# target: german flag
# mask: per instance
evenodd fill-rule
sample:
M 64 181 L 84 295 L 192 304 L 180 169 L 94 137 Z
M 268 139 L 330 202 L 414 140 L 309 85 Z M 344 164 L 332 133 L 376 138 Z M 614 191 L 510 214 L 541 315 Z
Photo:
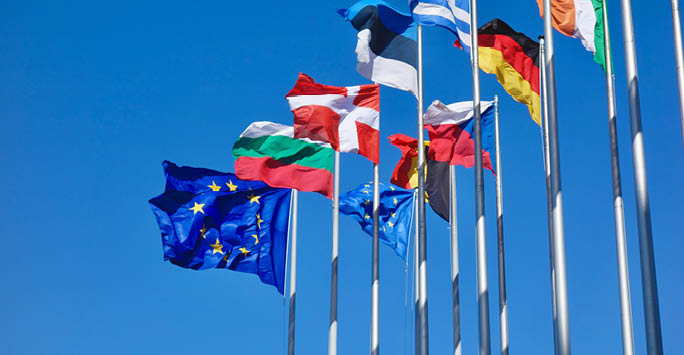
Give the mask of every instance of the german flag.
M 513 30 L 510 26 L 500 19 L 494 19 L 479 28 L 478 33 L 479 49 L 479 66 L 484 72 L 496 75 L 498 80 L 503 87 L 515 100 L 528 106 L 531 117 L 537 124 L 541 126 L 541 112 L 539 78 L 539 43 L 520 33 Z

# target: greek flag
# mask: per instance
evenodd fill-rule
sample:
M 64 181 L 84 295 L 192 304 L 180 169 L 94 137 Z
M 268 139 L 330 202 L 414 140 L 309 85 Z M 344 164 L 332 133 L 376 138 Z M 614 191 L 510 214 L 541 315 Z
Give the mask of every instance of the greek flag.
M 447 29 L 454 33 L 457 37 L 456 45 L 463 48 L 469 55 L 471 44 L 471 33 L 470 10 L 469 0 L 411 0 L 410 5 L 414 21 L 419 25 L 428 26 L 439 26 Z

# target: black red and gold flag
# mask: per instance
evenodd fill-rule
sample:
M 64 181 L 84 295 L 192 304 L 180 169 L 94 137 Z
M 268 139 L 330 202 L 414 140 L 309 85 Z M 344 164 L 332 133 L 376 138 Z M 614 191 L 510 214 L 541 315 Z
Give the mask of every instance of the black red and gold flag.
M 479 28 L 478 33 L 479 49 L 479 65 L 482 70 L 490 74 L 495 74 L 498 80 L 503 87 L 515 100 L 528 106 L 531 117 L 539 126 L 541 122 L 540 86 L 539 73 L 539 43 L 519 32 L 514 31 L 510 26 L 500 19 L 494 19 Z
M 429 159 L 428 151 L 430 143 L 426 140 L 425 145 L 426 164 L 425 189 L 427 201 L 435 212 L 447 222 L 449 218 L 449 163 Z M 413 189 L 418 187 L 417 166 L 417 154 L 418 141 L 414 138 L 401 134 L 396 134 L 389 137 L 390 143 L 401 150 L 402 156 L 395 168 L 390 182 L 405 189 Z

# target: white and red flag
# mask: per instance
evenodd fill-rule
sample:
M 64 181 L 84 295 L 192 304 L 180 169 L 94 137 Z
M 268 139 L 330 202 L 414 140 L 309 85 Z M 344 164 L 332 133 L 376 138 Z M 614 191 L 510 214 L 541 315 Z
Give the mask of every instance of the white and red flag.
M 295 86 L 286 96 L 294 116 L 294 137 L 328 142 L 335 151 L 358 153 L 377 165 L 379 161 L 379 84 L 373 84 L 345 87 L 330 86 L 317 83 L 310 77 L 305 74 L 300 73 Z

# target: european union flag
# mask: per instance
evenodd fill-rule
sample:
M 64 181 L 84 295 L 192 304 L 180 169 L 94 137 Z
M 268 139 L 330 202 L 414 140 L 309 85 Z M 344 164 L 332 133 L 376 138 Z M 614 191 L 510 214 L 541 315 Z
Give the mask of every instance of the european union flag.
M 414 191 L 380 183 L 379 188 L 380 192 L 379 221 L 379 238 L 385 244 L 393 248 L 396 254 L 406 260 L 407 246 L 411 222 L 413 218 Z M 368 182 L 346 193 L 340 197 L 340 212 L 351 216 L 358 221 L 364 231 L 371 236 L 373 232 L 373 184 Z
M 291 189 L 271 188 L 261 181 L 243 181 L 236 178 L 234 174 L 200 168 L 180 167 L 165 160 L 163 166 L 166 179 L 165 193 L 149 200 L 161 231 L 164 259 L 182 267 L 198 270 L 202 269 L 221 268 L 257 274 L 264 283 L 275 286 L 283 295 Z

